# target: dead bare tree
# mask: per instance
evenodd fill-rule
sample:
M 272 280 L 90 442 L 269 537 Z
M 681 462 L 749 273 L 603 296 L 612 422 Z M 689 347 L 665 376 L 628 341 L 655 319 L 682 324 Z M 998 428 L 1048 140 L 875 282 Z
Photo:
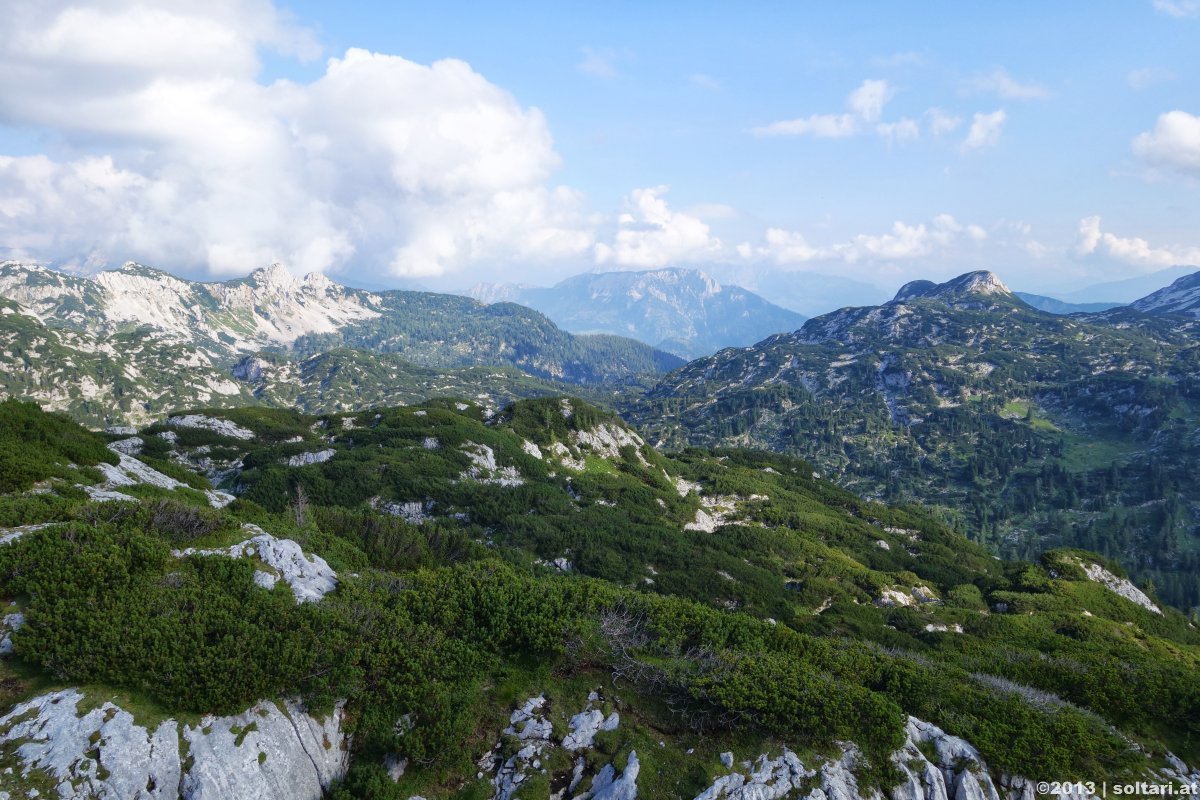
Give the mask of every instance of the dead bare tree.
M 290 506 L 290 510 L 296 527 L 303 528 L 307 526 L 309 519 L 309 507 L 310 503 L 305 489 L 303 484 L 297 483 L 295 488 L 293 501 Z

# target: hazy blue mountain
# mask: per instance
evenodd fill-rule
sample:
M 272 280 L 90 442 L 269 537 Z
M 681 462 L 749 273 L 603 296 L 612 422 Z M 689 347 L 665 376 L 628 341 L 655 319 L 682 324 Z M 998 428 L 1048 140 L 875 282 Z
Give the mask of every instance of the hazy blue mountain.
M 1090 313 L 1104 311 L 1121 306 L 1121 303 L 1109 302 L 1075 303 L 1066 302 L 1053 297 L 1023 292 L 1013 292 L 1019 298 L 1031 306 L 1040 310 L 1055 314 Z
M 1061 298 L 1065 301 L 1075 303 L 1097 302 L 1130 303 L 1169 285 L 1178 278 L 1196 272 L 1200 267 L 1193 265 L 1178 265 L 1148 274 L 1120 280 L 1096 284 L 1074 291 L 1062 294 Z
M 488 302 L 503 300 L 519 303 L 542 312 L 564 329 L 579 334 L 607 333 L 631 337 L 671 353 L 690 358 L 709 354 L 726 347 L 750 345 L 770 335 L 797 329 L 806 318 L 772 303 L 739 286 L 722 285 L 703 271 L 672 268 L 640 272 L 585 273 L 567 279 L 551 287 L 481 285 L 472 290 L 472 297 Z

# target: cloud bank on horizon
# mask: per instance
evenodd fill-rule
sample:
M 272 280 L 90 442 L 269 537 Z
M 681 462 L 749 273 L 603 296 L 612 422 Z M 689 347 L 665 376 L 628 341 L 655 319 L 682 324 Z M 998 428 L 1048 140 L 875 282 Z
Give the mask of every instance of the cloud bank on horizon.
M 1155 242 L 1102 230 L 1099 213 L 1082 198 L 1070 223 L 996 214 L 992 208 L 956 208 L 954 192 L 934 191 L 917 204 L 899 192 L 876 213 L 857 220 L 843 209 L 836 226 L 787 213 L 741 212 L 735 185 L 696 191 L 694 174 L 634 174 L 614 207 L 599 207 L 592 186 L 560 183 L 582 147 L 565 156 L 552 134 L 557 119 L 494 82 L 461 57 L 424 62 L 359 46 L 328 56 L 315 31 L 269 0 L 147 4 L 131 0 L 12 0 L 6 3 L 10 34 L 0 57 L 0 256 L 95 268 L 130 259 L 216 278 L 239 275 L 276 260 L 298 273 L 316 271 L 375 285 L 411 279 L 462 285 L 479 280 L 547 280 L 592 267 L 609 269 L 760 264 L 779 268 L 833 271 L 887 283 L 981 265 L 1043 272 L 1047 265 L 1102 277 L 1200 261 L 1200 245 L 1183 241 Z M 925 162 L 933 174 L 976 169 L 999 154 L 1030 108 L 1052 106 L 1064 90 L 996 65 L 963 74 L 937 103 L 920 102 L 910 84 L 930 57 L 908 51 L 872 59 L 832 106 L 795 89 L 769 106 L 789 105 L 800 114 L 730 122 L 742 152 L 771 147 L 771 157 L 786 160 L 820 147 L 871 147 L 878 158 Z M 1146 117 L 1120 144 L 1127 162 L 1100 166 L 1196 199 L 1200 165 L 1200 110 L 1170 107 Z M 635 49 L 576 45 L 564 74 L 617 91 L 640 66 Z M 1175 64 L 1120 72 L 1120 86 L 1144 94 L 1174 82 Z M 712 104 L 730 94 L 737 80 L 711 75 L 700 66 L 678 78 Z M 1198 14 L 1190 2 L 1157 0 L 1143 12 L 1186 25 Z M 832 169 L 802 189 L 820 195 L 824 180 L 853 185 L 850 164 L 843 179 Z M 263 78 L 266 61 L 299 66 L 289 77 Z M 723 171 L 721 164 L 697 163 L 692 173 Z M 1004 156 L 1023 158 L 1027 140 Z M 907 167 L 896 166 L 898 189 Z

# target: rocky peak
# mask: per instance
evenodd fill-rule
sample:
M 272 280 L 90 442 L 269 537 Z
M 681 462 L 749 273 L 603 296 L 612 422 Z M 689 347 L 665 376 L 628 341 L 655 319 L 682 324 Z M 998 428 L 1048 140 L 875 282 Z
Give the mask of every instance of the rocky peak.
M 108 274 L 115 274 L 136 276 L 158 280 L 172 280 L 179 281 L 180 279 L 164 271 L 133 261 L 127 261 L 121 265 L 118 269 L 105 271 L 100 272 L 98 277 Z
M 260 288 L 266 290 L 289 291 L 295 290 L 301 285 L 301 281 L 286 268 L 277 262 L 266 267 L 260 268 L 252 272 L 249 277 L 250 281 Z
M 927 280 L 913 281 L 902 286 L 892 302 L 902 302 L 917 298 L 956 299 L 968 295 L 994 295 L 1013 296 L 1011 291 L 992 271 L 980 270 L 966 273 L 943 283 L 938 284 Z
M 902 302 L 913 298 L 920 297 L 930 296 L 932 291 L 937 289 L 938 285 L 931 281 L 927 280 L 916 280 L 905 284 L 900 288 L 892 302 Z
M 304 276 L 302 283 L 311 290 L 321 292 L 336 288 L 342 288 L 337 284 L 324 274 L 319 272 L 311 272 Z

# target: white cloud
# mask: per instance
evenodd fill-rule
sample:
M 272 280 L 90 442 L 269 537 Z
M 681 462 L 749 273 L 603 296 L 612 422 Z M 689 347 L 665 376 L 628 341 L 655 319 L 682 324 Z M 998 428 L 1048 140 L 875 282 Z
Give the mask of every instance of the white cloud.
M 875 122 L 880 119 L 884 107 L 893 94 L 886 81 L 867 79 L 858 88 L 851 93 L 847 101 L 847 105 L 853 113 L 866 122 Z
M 628 210 L 618 217 L 618 228 L 611 244 L 599 243 L 594 246 L 595 262 L 637 268 L 654 268 L 686 261 L 694 262 L 709 260 L 719 256 L 725 251 L 722 242 L 711 234 L 709 226 L 696 216 L 682 212 L 672 211 L 663 197 L 670 187 L 659 186 L 633 190 L 627 201 Z
M 880 119 L 884 107 L 894 93 L 886 81 L 867 79 L 847 97 L 846 104 L 850 111 L 842 114 L 816 114 L 805 117 L 775 122 L 753 129 L 752 134 L 762 137 L 810 135 L 822 138 L 844 138 L 860 133 L 862 123 L 875 123 Z
M 828 252 L 811 246 L 801 233 L 771 227 L 765 232 L 766 246 L 756 251 L 746 244 L 739 247 L 739 254 L 746 258 L 750 258 L 756 255 L 765 256 L 780 264 L 802 263 L 828 257 Z
M 889 231 L 879 234 L 859 234 L 848 240 L 823 246 L 811 244 L 802 233 L 776 228 L 767 230 L 764 244 L 756 247 L 748 244 L 740 245 L 736 250 L 743 259 L 764 259 L 783 265 L 817 262 L 867 263 L 874 264 L 928 257 L 936 253 L 971 248 L 987 239 L 988 235 L 982 227 L 974 224 L 962 224 L 949 214 L 940 214 L 928 223 L 909 224 L 902 221 L 895 221 Z
M 55 142 L 56 161 L 41 155 L 0 159 L 0 239 L 12 254 L 43 259 L 140 260 L 175 268 L 198 267 L 218 275 L 242 273 L 275 259 L 296 268 L 364 275 L 439 276 L 479 260 L 535 262 L 586 253 L 594 240 L 577 192 L 547 184 L 559 161 L 545 120 L 459 60 L 444 60 L 427 65 L 355 48 L 328 60 L 323 75 L 309 83 L 257 83 L 258 53 L 265 48 L 305 56 L 315 55 L 313 41 L 264 0 L 226 0 L 152 8 L 133 0 L 112 0 L 96 7 L 45 1 L 11 3 L 10 32 L 0 56 L 0 122 L 28 128 Z
M 701 73 L 694 73 L 688 76 L 689 82 L 701 89 L 715 92 L 721 90 L 721 84 L 713 77 L 707 74 Z
M 1177 109 L 1160 115 L 1153 129 L 1138 135 L 1132 140 L 1132 149 L 1137 156 L 1149 164 L 1165 168 L 1196 177 L 1200 177 L 1200 117 Z
M 577 69 L 592 76 L 604 79 L 611 79 L 616 77 L 618 73 L 616 68 L 617 52 L 609 48 L 596 49 L 589 47 L 582 48 L 583 58 L 577 65 Z
M 967 135 L 960 145 L 962 151 L 967 152 L 996 145 L 1001 137 L 1002 129 L 1006 119 L 1006 112 L 1002 109 L 993 112 L 987 113 L 978 112 L 973 115 L 973 119 Z
M 1184 18 L 1200 16 L 1200 0 L 1153 0 L 1153 6 L 1157 12 L 1176 18 Z
M 1158 269 L 1177 265 L 1200 264 L 1200 247 L 1178 246 L 1153 246 L 1146 240 L 1138 237 L 1124 238 L 1102 230 L 1099 215 L 1081 219 L 1075 252 L 1081 256 L 1102 255 L 1123 263 L 1147 269 Z
M 842 138 L 854 135 L 859 131 L 859 119 L 851 114 L 822 114 L 801 118 L 774 122 L 752 130 L 755 135 L 761 137 L 811 135 L 821 138 Z
M 966 82 L 966 88 L 970 91 L 977 93 L 988 93 L 995 94 L 1005 99 L 1025 100 L 1034 99 L 1043 99 L 1049 96 L 1049 92 L 1042 86 L 1033 82 L 1023 83 L 1013 78 L 1007 71 L 1000 67 L 996 67 L 991 72 L 977 75 Z
M 888 123 L 880 123 L 876 125 L 876 132 L 889 143 L 916 140 L 920 135 L 920 130 L 916 121 L 908 118 L 903 118 L 896 122 Z
M 940 108 L 934 107 L 929 109 L 926 113 L 929 119 L 929 129 L 932 134 L 939 137 L 953 132 L 962 124 L 962 118 Z

